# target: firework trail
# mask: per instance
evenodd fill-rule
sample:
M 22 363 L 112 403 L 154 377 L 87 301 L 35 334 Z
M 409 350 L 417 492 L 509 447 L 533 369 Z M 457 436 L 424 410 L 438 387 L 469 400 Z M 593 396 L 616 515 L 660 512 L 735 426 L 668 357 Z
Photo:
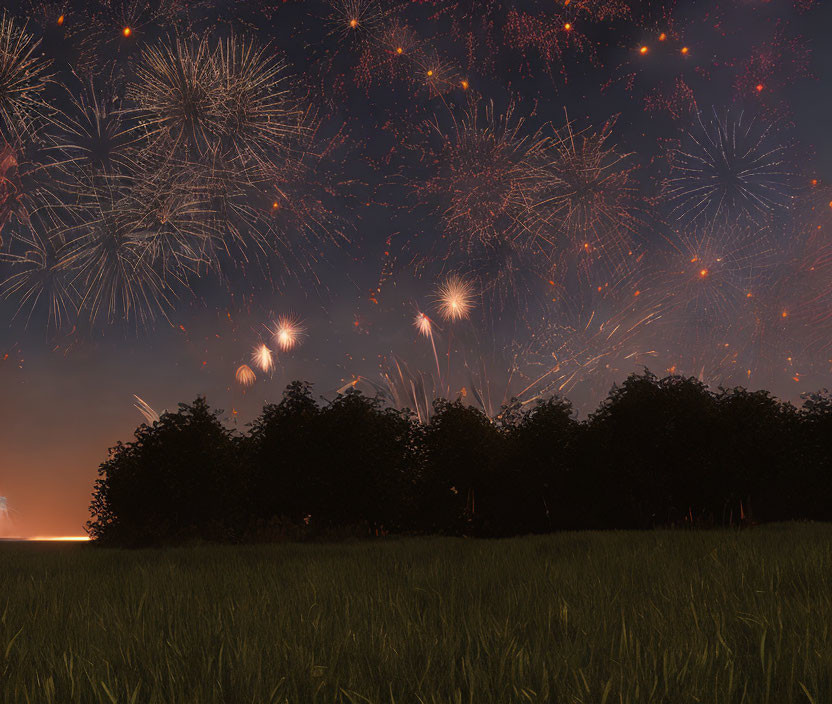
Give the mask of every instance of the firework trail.
M 419 312 L 415 318 L 414 323 L 420 335 L 422 335 L 430 339 L 433 354 L 436 365 L 437 375 L 437 379 L 441 381 L 441 375 L 440 366 L 433 333 L 433 323 L 427 315 L 421 312 Z
M 134 407 L 142 416 L 147 425 L 152 425 L 160 420 L 160 415 L 146 402 L 137 395 L 133 395 L 135 400 Z

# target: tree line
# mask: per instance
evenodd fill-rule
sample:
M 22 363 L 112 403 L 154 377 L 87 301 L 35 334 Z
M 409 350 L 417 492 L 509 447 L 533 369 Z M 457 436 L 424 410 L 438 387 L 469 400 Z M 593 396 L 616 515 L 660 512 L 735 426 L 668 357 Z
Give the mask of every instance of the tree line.
M 436 400 L 430 422 L 421 425 L 410 412 L 385 407 L 382 401 L 353 390 L 320 404 L 307 382 L 290 383 L 279 403 L 266 405 L 244 434 L 229 430 L 202 397 L 137 429 L 133 441 L 112 447 L 94 486 L 87 531 L 98 543 L 125 546 L 159 545 L 197 539 L 234 542 L 382 534 L 442 534 L 493 537 L 576 529 L 630 529 L 660 526 L 724 526 L 763 521 L 832 519 L 832 394 L 826 391 L 805 395 L 799 408 L 766 392 L 737 388 L 712 390 L 696 379 L 677 376 L 658 378 L 646 370 L 615 386 L 593 414 L 580 422 L 569 401 L 555 396 L 526 407 L 511 402 L 494 419 L 460 401 Z

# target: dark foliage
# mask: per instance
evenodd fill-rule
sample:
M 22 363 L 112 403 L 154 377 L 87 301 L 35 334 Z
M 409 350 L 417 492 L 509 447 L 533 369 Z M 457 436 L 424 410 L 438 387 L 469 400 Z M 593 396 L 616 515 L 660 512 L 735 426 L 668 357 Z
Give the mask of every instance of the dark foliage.
M 109 459 L 101 465 L 91 504 L 93 519 L 87 526 L 91 537 L 102 542 L 123 545 L 147 545 L 196 538 L 216 539 L 233 537 L 245 497 L 239 482 L 237 442 L 219 420 L 219 411 L 211 411 L 204 399 L 198 398 L 192 405 L 180 404 L 178 413 L 166 413 L 151 427 L 144 424 L 137 429 L 134 441 L 126 444 L 120 442 L 110 450 Z
M 567 529 L 739 525 L 765 520 L 832 520 L 832 397 L 827 391 L 807 396 L 800 410 L 762 391 L 752 392 L 740 388 L 712 391 L 696 379 L 673 376 L 660 379 L 646 371 L 625 379 L 587 420 L 579 423 L 568 400 L 552 398 L 525 409 L 509 404 L 495 420 L 459 401 L 436 400 L 430 423 L 422 427 L 409 412 L 385 408 L 379 400 L 351 391 L 321 406 L 313 397 L 309 384 L 293 382 L 279 404 L 268 404 L 243 437 L 231 434 L 202 398 L 137 429 L 134 441 L 116 445 L 100 468 L 91 506 L 90 536 L 102 543 L 126 546 L 173 543 L 191 539 L 252 540 L 414 533 L 502 536 Z

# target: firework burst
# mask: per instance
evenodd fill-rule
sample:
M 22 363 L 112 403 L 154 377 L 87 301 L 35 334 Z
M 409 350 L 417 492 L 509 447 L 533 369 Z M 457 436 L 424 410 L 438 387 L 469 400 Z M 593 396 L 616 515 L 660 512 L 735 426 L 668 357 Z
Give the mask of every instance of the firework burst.
M 596 131 L 574 132 L 571 123 L 556 131 L 554 138 L 547 142 L 548 156 L 542 169 L 546 186 L 534 209 L 545 212 L 546 222 L 552 227 L 554 235 L 569 245 L 571 252 L 566 257 L 576 259 L 585 273 L 596 262 L 600 261 L 608 272 L 614 271 L 632 254 L 634 247 L 633 236 L 643 225 L 643 210 L 633 181 L 631 155 L 622 153 L 608 143 L 614 123 L 608 122 Z
M 17 153 L 9 145 L 5 145 L 0 151 L 0 235 L 8 221 L 15 215 L 17 219 L 25 222 L 28 218 L 24 201 L 24 193 L 21 181 Z M 2 235 L 0 237 L 0 246 L 3 242 Z
M 330 24 L 332 33 L 339 35 L 342 39 L 365 38 L 375 38 L 384 28 L 385 21 L 390 20 L 391 10 L 388 3 L 381 0 L 327 0 L 330 10 L 328 19 Z
M 234 36 L 219 43 L 212 60 L 213 70 L 217 77 L 218 93 L 213 110 L 224 117 L 219 124 L 219 137 L 224 151 L 232 155 L 231 159 L 243 165 L 270 163 L 271 155 L 293 148 L 308 129 L 303 112 L 291 98 L 287 85 L 288 76 L 285 64 L 270 58 L 265 47 L 259 47 L 255 43 Z
M 305 329 L 298 317 L 291 315 L 283 315 L 278 318 L 277 322 L 272 331 L 273 338 L 277 346 L 284 351 L 289 351 L 299 344 L 300 341 L 305 334 Z
M 476 280 L 479 291 L 491 293 L 494 302 L 511 300 L 537 286 L 538 282 L 550 279 L 553 250 L 545 217 L 538 207 L 542 201 L 541 192 L 547 181 L 543 167 L 547 139 L 539 132 L 525 134 L 523 119 L 516 117 L 512 108 L 498 116 L 490 104 L 483 109 L 472 101 L 459 121 L 454 121 L 452 130 L 444 131 L 437 122 L 431 125 L 430 135 L 439 142 L 425 154 L 425 160 L 432 165 L 433 173 L 429 178 L 414 180 L 412 184 L 416 195 L 440 218 L 444 234 L 429 257 L 439 259 L 452 265 L 464 264 Z
M 436 123 L 431 128 L 440 139 L 440 146 L 428 156 L 439 165 L 435 176 L 417 186 L 442 219 L 444 230 L 453 238 L 452 243 L 467 255 L 477 248 L 488 248 L 496 240 L 513 240 L 534 239 L 535 231 L 531 224 L 530 211 L 539 182 L 537 166 L 542 157 L 545 140 L 538 134 L 527 137 L 523 133 L 524 120 L 515 117 L 513 107 L 501 116 L 495 115 L 493 103 L 481 110 L 473 102 L 450 133 L 443 133 Z
M 74 214 L 75 223 L 61 233 L 71 251 L 67 263 L 76 272 L 73 281 L 80 293 L 79 312 L 83 312 L 91 323 L 102 322 L 106 324 L 131 320 L 145 327 L 159 316 L 165 317 L 171 307 L 174 296 L 170 281 L 164 277 L 148 246 L 148 239 L 128 210 L 122 207 L 124 197 L 119 184 L 108 183 L 101 187 L 89 186 Z
M 519 365 L 526 382 L 520 394 L 540 397 L 553 393 L 561 394 L 571 392 L 581 386 L 589 387 L 592 397 L 605 393 L 621 376 L 655 360 L 656 351 L 652 345 L 652 334 L 664 316 L 664 307 L 661 301 L 645 294 L 636 297 L 623 286 L 614 297 L 597 297 L 585 303 L 564 296 L 547 311 L 527 342 L 521 344 L 518 353 Z
M 57 167 L 65 171 L 80 169 L 92 174 L 100 173 L 108 175 L 133 169 L 137 142 L 136 126 L 130 119 L 130 112 L 112 92 L 109 87 L 97 88 L 89 82 L 80 91 L 67 89 L 69 106 L 54 118 L 54 123 L 47 136 L 47 146 L 49 151 L 57 154 Z
M 700 324 L 709 329 L 724 329 L 730 325 L 737 308 L 753 297 L 764 274 L 771 264 L 771 252 L 764 232 L 750 227 L 724 225 L 716 228 L 708 227 L 690 232 L 677 233 L 670 243 L 672 252 L 661 274 L 668 279 L 666 286 L 670 308 L 677 311 L 688 325 Z
M 474 287 L 471 282 L 457 275 L 450 275 L 437 289 L 436 296 L 439 313 L 445 320 L 454 321 L 465 319 L 469 316 L 474 304 Z
M 44 207 L 32 212 L 21 232 L 17 232 L 10 253 L 2 255 L 2 259 L 11 265 L 11 272 L 0 284 L 0 298 L 14 298 L 17 302 L 17 313 L 26 315 L 27 323 L 38 308 L 45 308 L 47 315 L 47 327 L 59 329 L 73 320 L 78 308 L 79 294 L 74 281 L 75 274 L 71 267 L 72 249 L 60 234 L 63 226 L 53 208 Z
M 421 336 L 431 338 L 433 334 L 433 325 L 431 319 L 425 314 L 419 311 L 414 320 L 414 325 Z
M 671 171 L 664 185 L 664 193 L 673 217 L 684 223 L 700 221 L 710 223 L 738 221 L 759 223 L 772 211 L 787 206 L 791 201 L 791 175 L 785 165 L 785 148 L 773 139 L 770 127 L 758 124 L 753 118 L 745 120 L 742 112 L 736 118 L 727 111 L 721 118 L 714 109 L 709 120 L 698 111 L 696 124 L 686 135 L 682 146 L 670 153 Z
M 272 351 L 264 344 L 260 344 L 252 351 L 252 363 L 256 365 L 259 369 L 265 373 L 270 373 L 274 368 L 274 361 Z
M 252 369 L 247 364 L 242 364 L 237 369 L 235 373 L 235 379 L 238 384 L 244 388 L 252 386 L 256 381 L 256 376 Z
M 182 154 L 187 160 L 210 151 L 223 127 L 224 119 L 217 109 L 222 102 L 219 77 L 212 60 L 212 53 L 208 40 L 204 37 L 198 41 L 176 40 L 172 45 L 164 44 L 153 45 L 144 49 L 135 70 L 137 80 L 129 84 L 128 97 L 138 105 L 142 123 L 159 150 Z
M 43 94 L 51 80 L 49 73 L 50 61 L 37 54 L 40 42 L 27 32 L 25 27 L 19 27 L 12 17 L 3 10 L 0 16 L 0 132 L 7 143 L 18 144 L 32 134 L 50 111 Z

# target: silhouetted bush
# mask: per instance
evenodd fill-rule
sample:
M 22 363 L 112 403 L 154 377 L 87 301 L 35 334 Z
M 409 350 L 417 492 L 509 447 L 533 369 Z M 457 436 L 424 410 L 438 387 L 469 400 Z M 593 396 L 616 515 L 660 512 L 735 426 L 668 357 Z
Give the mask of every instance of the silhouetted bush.
M 279 404 L 268 404 L 243 436 L 227 430 L 202 398 L 136 430 L 134 442 L 117 444 L 100 468 L 91 505 L 90 535 L 102 544 L 134 546 L 174 543 L 194 539 L 233 541 L 286 540 L 394 533 L 426 533 L 502 536 L 567 529 L 738 525 L 767 520 L 832 520 L 832 396 L 825 391 L 807 396 L 800 410 L 765 393 L 737 388 L 712 391 L 696 379 L 673 376 L 659 379 L 646 370 L 614 387 L 599 408 L 579 423 L 569 401 L 551 397 L 525 409 L 513 401 L 494 419 L 460 401 L 436 400 L 429 423 L 421 426 L 410 412 L 385 408 L 381 401 L 352 390 L 322 405 L 315 401 L 308 383 L 292 382 Z
M 87 524 L 91 537 L 104 543 L 136 546 L 160 544 L 198 538 L 220 540 L 233 538 L 240 521 L 244 498 L 237 471 L 239 454 L 231 434 L 220 422 L 218 411 L 211 411 L 204 399 L 198 398 L 192 405 L 180 404 L 178 413 L 166 413 L 152 426 L 142 425 L 137 429 L 134 442 L 120 443 L 110 450 L 109 459 L 101 465 L 91 507 L 94 520 Z
M 320 412 L 307 383 L 295 382 L 288 386 L 280 403 L 266 405 L 262 413 L 252 424 L 249 434 L 241 443 L 242 465 L 241 470 L 245 479 L 245 492 L 249 499 L 249 519 L 252 524 L 270 522 L 276 517 L 300 527 L 308 514 L 317 490 L 314 473 L 311 469 L 311 449 L 315 443 L 316 425 Z

